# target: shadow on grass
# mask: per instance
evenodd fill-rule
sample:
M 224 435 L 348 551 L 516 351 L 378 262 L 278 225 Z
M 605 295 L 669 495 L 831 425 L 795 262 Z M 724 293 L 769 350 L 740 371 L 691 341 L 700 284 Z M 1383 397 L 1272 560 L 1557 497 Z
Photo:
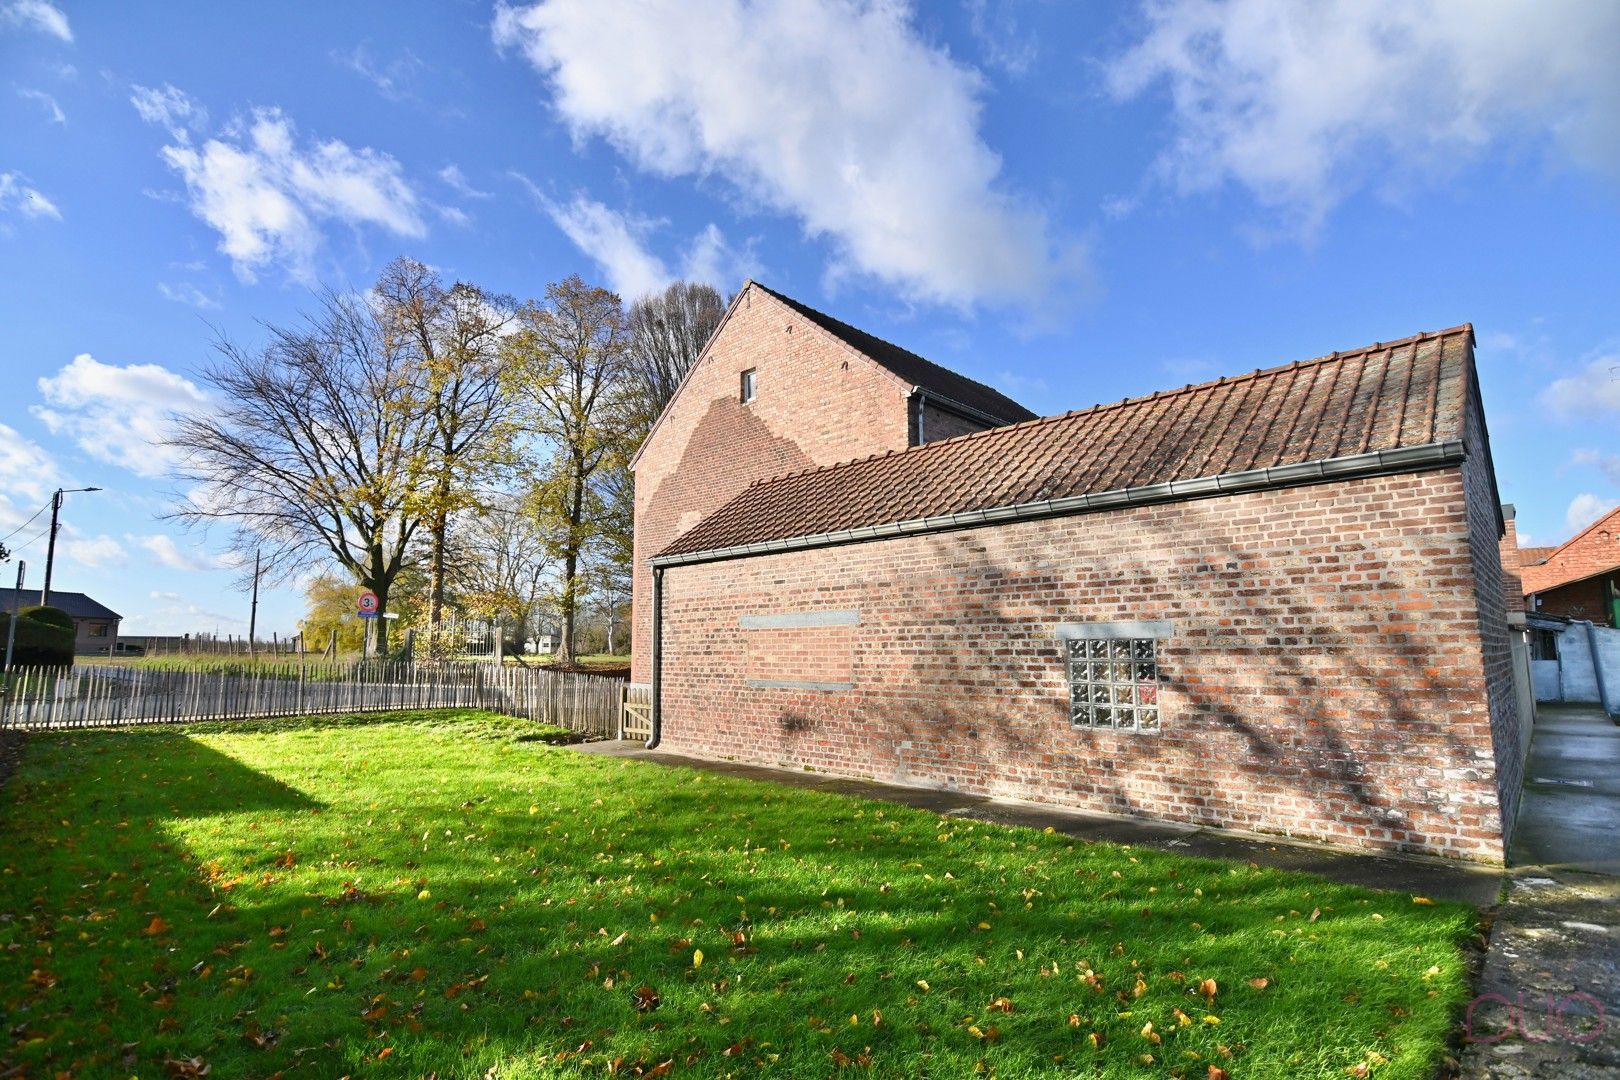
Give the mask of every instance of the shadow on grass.
M 164 1061 L 202 1056 L 218 1075 L 499 1077 L 504 1080 L 671 1066 L 682 1075 L 824 1076 L 845 1066 L 877 1076 L 970 1076 L 981 1061 L 1007 1077 L 1056 1070 L 1135 1075 L 1146 1052 L 1163 1068 L 1237 1059 L 1247 1075 L 1336 1076 L 1372 1047 L 1395 1059 L 1383 1076 L 1420 1076 L 1456 996 L 1456 941 L 1466 914 L 1273 871 L 1101 845 L 746 781 L 518 746 L 510 731 L 439 719 L 437 723 L 305 725 L 239 738 L 145 733 L 42 738 L 9 802 L 0 884 L 3 997 L 25 1036 L 2 1062 L 95 1075 L 161 1073 Z M 641 986 L 657 994 L 657 1008 L 636 1008 Z M 1211 1003 L 1196 988 L 1210 977 L 1222 988 Z M 1436 999 L 1422 972 L 1443 966 Z

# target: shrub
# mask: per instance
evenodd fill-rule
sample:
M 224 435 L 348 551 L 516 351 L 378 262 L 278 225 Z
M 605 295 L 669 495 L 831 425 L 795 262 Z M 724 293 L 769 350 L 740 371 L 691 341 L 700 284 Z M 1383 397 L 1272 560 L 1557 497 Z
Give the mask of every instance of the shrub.
M 27 620 L 33 620 L 42 624 L 60 628 L 72 633 L 76 630 L 72 617 L 60 609 L 41 605 L 31 605 L 21 609 L 20 618 Z
M 13 664 L 17 666 L 67 666 L 73 663 L 75 631 L 72 619 L 59 609 L 37 606 L 23 608 L 18 617 L 13 648 Z M 0 651 L 8 631 L 11 617 L 9 612 L 0 612 Z

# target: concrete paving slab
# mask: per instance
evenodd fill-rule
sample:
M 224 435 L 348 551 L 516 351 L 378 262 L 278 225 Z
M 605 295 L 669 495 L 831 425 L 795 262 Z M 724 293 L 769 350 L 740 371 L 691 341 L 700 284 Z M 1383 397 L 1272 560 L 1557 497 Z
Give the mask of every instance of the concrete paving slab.
M 1019 800 L 988 797 L 944 790 L 890 784 L 791 769 L 695 758 L 659 750 L 649 751 L 640 743 L 599 742 L 571 745 L 575 751 L 634 759 L 901 804 L 949 816 L 1053 830 L 1084 840 L 1139 845 L 1194 856 L 1238 861 L 1311 873 L 1339 882 L 1442 899 L 1458 900 L 1483 908 L 1495 905 L 1501 890 L 1501 870 L 1438 859 L 1370 855 L 1339 848 L 1183 824 L 1080 811 Z
M 1509 860 L 1513 867 L 1554 867 L 1590 873 L 1620 875 L 1620 729 L 1597 707 L 1544 707 L 1538 710 Z

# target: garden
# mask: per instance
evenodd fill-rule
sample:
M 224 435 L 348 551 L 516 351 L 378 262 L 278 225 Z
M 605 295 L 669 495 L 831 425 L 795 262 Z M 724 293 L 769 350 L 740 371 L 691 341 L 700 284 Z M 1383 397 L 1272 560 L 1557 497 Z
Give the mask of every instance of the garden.
M 1468 994 L 1467 955 L 1478 917 L 1469 907 L 1330 883 L 1312 876 L 938 816 L 909 808 L 575 751 L 553 743 L 566 733 L 484 712 L 432 712 L 32 734 L 0 796 L 0 992 L 10 1039 L 0 1054 L 0 1076 L 316 1077 L 809 1076 L 1428 1077 L 1434 1074 Z

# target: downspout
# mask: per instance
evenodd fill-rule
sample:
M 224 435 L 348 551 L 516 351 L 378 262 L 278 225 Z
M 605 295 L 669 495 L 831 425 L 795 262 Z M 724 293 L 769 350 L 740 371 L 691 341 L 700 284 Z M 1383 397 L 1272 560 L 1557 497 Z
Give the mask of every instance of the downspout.
M 1585 622 L 1587 641 L 1598 691 L 1600 706 L 1608 717 L 1614 717 L 1617 710 L 1610 707 L 1609 697 L 1596 630 L 1592 621 Z
M 653 570 L 652 595 L 652 661 L 650 699 L 650 733 L 645 745 L 646 749 L 656 749 L 661 740 L 661 691 L 663 586 L 664 568 L 654 565 Z

